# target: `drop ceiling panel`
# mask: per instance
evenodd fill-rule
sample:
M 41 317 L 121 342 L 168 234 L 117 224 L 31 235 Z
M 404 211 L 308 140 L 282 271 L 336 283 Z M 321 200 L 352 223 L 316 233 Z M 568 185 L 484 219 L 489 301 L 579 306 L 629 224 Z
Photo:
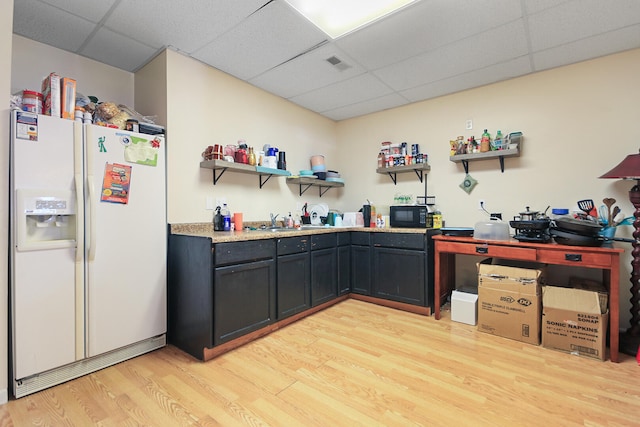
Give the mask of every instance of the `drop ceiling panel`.
M 195 52 L 192 56 L 217 68 L 244 80 L 250 79 L 312 48 L 325 40 L 325 35 L 319 29 L 300 17 L 295 11 L 282 2 L 272 2 L 234 28 L 203 48 Z
M 135 70 L 146 63 L 153 56 L 159 51 L 153 48 L 124 37 L 105 28 L 101 28 L 90 40 L 80 53 L 85 56 L 104 63 L 108 63 L 113 66 L 125 70 Z
M 568 3 L 575 0 L 523 0 L 524 7 L 526 14 L 532 14 L 540 12 L 544 10 L 553 8 L 558 6 L 564 3 Z
M 406 98 L 414 102 L 437 97 L 469 89 L 528 74 L 532 71 L 530 59 L 527 55 L 519 58 L 457 75 L 424 85 L 400 92 Z
M 39 1 L 33 0 L 14 1 L 14 15 L 13 32 L 36 41 L 69 51 L 76 52 L 94 29 L 94 24 L 86 20 Z
M 522 14 L 520 3 L 512 0 L 489 0 L 465 2 L 463 13 L 460 3 L 448 0 L 422 1 L 384 19 L 336 41 L 336 45 L 342 49 L 365 67 L 374 70 L 441 47 L 453 42 L 472 36 L 521 18 Z
M 349 79 L 357 75 L 364 73 L 364 69 L 356 64 L 351 58 L 332 44 L 326 44 L 304 55 L 295 58 L 264 73 L 249 81 L 251 83 L 272 93 L 276 93 L 285 98 L 290 98 L 340 81 Z M 342 71 L 329 63 L 326 59 L 334 56 L 339 58 L 343 64 L 347 64 L 351 67 Z
M 583 0 L 563 4 L 559 6 L 531 16 L 529 20 L 529 27 L 532 51 L 536 52 L 553 47 L 572 42 L 598 34 L 604 33 L 638 23 L 640 19 L 640 1 L 634 0 L 616 0 L 615 2 L 598 0 Z
M 96 23 L 102 20 L 103 16 L 108 12 L 116 1 L 116 0 L 84 1 L 72 0 L 41 0 L 45 3 L 91 21 Z M 24 0 L 18 0 L 13 3 L 20 3 Z
M 290 98 L 290 100 L 314 111 L 326 111 L 353 104 L 366 100 L 375 98 L 392 93 L 391 89 L 382 83 L 376 78 L 370 74 L 363 74 L 354 78 L 321 88 L 296 97 Z
M 609 54 L 614 47 L 616 51 L 622 51 L 637 48 L 640 40 L 640 24 L 623 29 L 561 45 L 555 48 L 547 49 L 543 51 L 532 54 L 535 70 L 538 71 L 553 68 L 570 64 Z
M 377 98 L 375 98 L 330 110 L 321 112 L 323 115 L 337 121 L 346 119 L 401 106 L 409 103 L 406 99 L 395 93 L 394 93 Z
M 498 28 L 487 31 L 479 35 L 465 39 L 442 48 L 382 69 L 375 72 L 378 77 L 396 90 L 403 91 L 410 88 L 433 82 L 470 71 L 480 69 L 495 64 L 501 63 L 527 54 L 527 40 L 522 20 L 518 20 Z
M 178 2 L 174 0 L 138 0 L 121 2 L 104 24 L 114 31 L 132 38 L 147 45 L 159 48 L 163 46 L 173 46 L 186 53 L 191 53 L 237 25 L 268 1 L 266 0 L 254 0 L 232 1 L 193 0 Z

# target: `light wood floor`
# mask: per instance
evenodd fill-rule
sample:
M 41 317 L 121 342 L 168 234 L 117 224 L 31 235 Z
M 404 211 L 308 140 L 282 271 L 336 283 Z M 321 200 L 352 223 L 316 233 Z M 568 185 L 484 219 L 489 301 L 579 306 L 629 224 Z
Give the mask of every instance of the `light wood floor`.
M 623 355 L 620 364 L 586 359 L 478 332 L 474 327 L 450 321 L 446 311 L 441 321 L 353 300 L 348 300 L 206 363 L 200 362 L 171 346 L 69 382 L 0 406 L 0 426 L 53 426 L 70 425 L 133 426 L 137 425 L 160 426 L 188 425 L 201 426 L 402 426 L 413 425 L 436 426 L 640 426 L 640 368 L 633 357 Z

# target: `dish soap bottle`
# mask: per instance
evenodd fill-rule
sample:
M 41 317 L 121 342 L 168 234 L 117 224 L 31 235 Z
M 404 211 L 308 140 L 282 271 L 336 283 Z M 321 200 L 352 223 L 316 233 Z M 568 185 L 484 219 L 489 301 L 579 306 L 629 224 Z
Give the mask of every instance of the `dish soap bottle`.
M 291 212 L 289 212 L 288 216 L 285 223 L 286 228 L 293 228 L 294 226 L 294 221 Z

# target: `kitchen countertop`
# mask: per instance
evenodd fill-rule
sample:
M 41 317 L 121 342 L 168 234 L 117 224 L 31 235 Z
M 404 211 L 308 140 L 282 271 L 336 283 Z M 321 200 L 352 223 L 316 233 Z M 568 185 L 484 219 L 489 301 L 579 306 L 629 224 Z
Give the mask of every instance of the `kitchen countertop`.
M 287 229 L 285 228 L 275 231 L 256 229 L 258 230 L 225 232 L 226 231 L 214 231 L 212 223 L 184 223 L 180 224 L 170 224 L 171 234 L 176 234 L 211 238 L 213 243 L 217 243 L 241 241 L 267 239 L 277 237 L 290 237 L 298 235 L 305 235 L 320 234 L 351 231 L 370 232 L 399 233 L 416 233 L 425 234 L 428 229 L 420 228 L 376 228 L 354 227 L 328 227 L 308 229 Z

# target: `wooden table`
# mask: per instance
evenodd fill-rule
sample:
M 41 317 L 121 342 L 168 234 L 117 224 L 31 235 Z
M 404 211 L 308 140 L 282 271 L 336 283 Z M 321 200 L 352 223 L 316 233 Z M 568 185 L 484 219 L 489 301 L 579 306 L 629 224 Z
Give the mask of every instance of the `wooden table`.
M 552 243 L 537 243 L 521 242 L 516 240 L 504 241 L 487 241 L 475 239 L 471 237 L 457 237 L 438 235 L 433 236 L 435 243 L 435 281 L 435 308 L 434 312 L 436 320 L 440 319 L 440 308 L 442 303 L 455 287 L 455 254 L 473 255 L 514 260 L 529 261 L 557 265 L 601 269 L 603 273 L 603 282 L 609 290 L 609 302 L 610 358 L 612 362 L 618 362 L 619 342 L 619 290 L 620 258 L 623 249 L 608 247 L 569 246 Z

